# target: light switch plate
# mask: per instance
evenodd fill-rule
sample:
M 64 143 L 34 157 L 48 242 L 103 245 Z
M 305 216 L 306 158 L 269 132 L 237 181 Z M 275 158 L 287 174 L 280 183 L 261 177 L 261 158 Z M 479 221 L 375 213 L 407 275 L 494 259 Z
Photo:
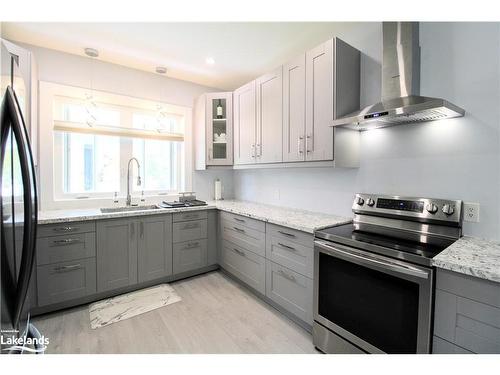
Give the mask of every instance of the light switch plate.
M 477 223 L 481 220 L 479 220 L 480 210 L 480 204 L 478 203 L 464 202 L 464 221 Z

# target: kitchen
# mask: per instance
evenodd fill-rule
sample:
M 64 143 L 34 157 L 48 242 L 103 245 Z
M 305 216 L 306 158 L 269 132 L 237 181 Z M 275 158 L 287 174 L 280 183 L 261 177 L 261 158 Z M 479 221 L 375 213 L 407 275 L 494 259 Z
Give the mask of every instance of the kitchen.
M 13 239 L 14 275 L 25 295 L 22 304 L 13 298 L 15 327 L 25 323 L 27 337 L 48 337 L 45 353 L 192 353 L 308 353 L 500 354 L 500 149 L 499 145 L 500 57 L 500 27 L 498 23 L 464 22 L 146 23 L 56 23 L 2 22 L 2 129 L 13 128 L 14 141 L 2 130 L 2 152 L 20 150 L 21 186 L 16 186 L 16 168 L 3 168 L 2 212 L 15 211 L 14 190 L 25 189 L 23 225 L 18 226 L 15 215 L 4 215 L 2 252 L 19 227 L 24 236 L 20 245 Z M 224 48 L 203 47 L 232 34 Z M 12 68 L 15 79 L 3 73 Z

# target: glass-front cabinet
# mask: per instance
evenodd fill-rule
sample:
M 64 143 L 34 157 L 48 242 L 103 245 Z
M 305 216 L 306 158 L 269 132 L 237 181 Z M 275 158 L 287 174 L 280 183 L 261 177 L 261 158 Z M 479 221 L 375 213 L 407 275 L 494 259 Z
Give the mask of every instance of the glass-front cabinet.
M 233 165 L 232 118 L 232 92 L 226 92 L 224 93 L 210 93 L 206 95 L 206 165 Z

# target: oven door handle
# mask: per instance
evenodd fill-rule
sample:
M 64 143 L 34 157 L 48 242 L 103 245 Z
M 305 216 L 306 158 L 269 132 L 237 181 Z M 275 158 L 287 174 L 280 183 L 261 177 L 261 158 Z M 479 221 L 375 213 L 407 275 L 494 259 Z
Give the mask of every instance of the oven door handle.
M 367 256 L 347 250 L 339 249 L 338 247 L 334 247 L 322 241 L 315 241 L 315 245 L 324 250 L 329 255 L 343 258 L 354 262 L 358 264 L 363 264 L 367 265 L 374 264 L 386 269 L 424 279 L 429 279 L 429 274 L 417 268 L 399 263 L 392 262 L 374 258 L 374 257 Z

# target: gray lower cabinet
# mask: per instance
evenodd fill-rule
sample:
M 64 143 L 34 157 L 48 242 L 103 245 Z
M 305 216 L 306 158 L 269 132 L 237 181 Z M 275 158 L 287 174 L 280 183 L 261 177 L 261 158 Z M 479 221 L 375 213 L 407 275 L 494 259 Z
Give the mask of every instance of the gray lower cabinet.
M 143 282 L 161 278 L 172 274 L 172 215 L 154 215 L 141 218 L 138 222 L 138 249 L 137 253 L 138 259 L 138 281 Z
M 37 270 L 38 306 L 43 306 L 83 297 L 96 293 L 96 258 L 89 258 L 38 266 Z
M 434 353 L 455 353 L 459 352 L 488 353 L 500 353 L 500 284 L 485 280 L 449 271 L 438 269 L 436 277 L 436 287 L 434 325 Z
M 203 267 L 207 265 L 207 239 L 199 239 L 201 240 L 196 240 L 173 244 L 173 269 L 175 274 L 195 270 Z
M 222 245 L 221 264 L 224 269 L 257 291 L 264 295 L 265 293 L 265 285 L 266 279 L 265 275 L 266 269 L 265 258 L 224 239 Z
M 196 220 L 180 222 L 173 222 L 173 242 L 175 243 L 188 241 L 203 238 L 207 238 L 208 230 L 207 219 L 199 219 L 201 220 Z
M 207 266 L 216 265 L 218 262 L 218 215 L 217 210 L 208 210 L 207 237 L 208 235 L 207 242 Z
M 308 324 L 313 324 L 313 319 L 312 315 L 313 309 L 313 281 L 309 278 L 271 261 L 267 259 L 266 264 L 266 296 L 270 299 Z
M 138 220 L 135 218 L 131 219 L 119 219 L 103 220 L 97 221 L 97 291 L 102 292 L 132 285 L 137 283 L 137 268 Z

